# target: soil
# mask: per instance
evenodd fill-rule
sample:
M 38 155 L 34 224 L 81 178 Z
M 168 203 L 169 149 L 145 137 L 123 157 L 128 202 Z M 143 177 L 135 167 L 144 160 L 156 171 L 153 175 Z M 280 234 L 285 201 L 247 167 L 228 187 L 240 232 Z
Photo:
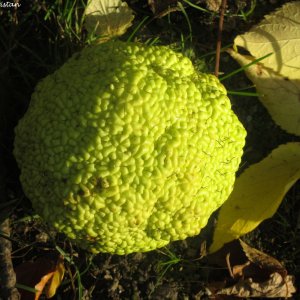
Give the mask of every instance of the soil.
M 70 244 L 64 237 L 53 232 L 37 219 L 21 219 L 33 213 L 30 202 L 24 195 L 18 179 L 19 172 L 12 155 L 13 129 L 18 120 L 27 109 L 33 89 L 38 80 L 46 75 L 49 69 L 39 65 L 30 65 L 25 68 L 29 73 L 25 82 L 23 74 L 18 73 L 16 66 L 6 60 L 1 75 L 1 98 L 7 101 L 1 101 L 1 125 L 4 129 L 1 133 L 1 163 L 2 167 L 0 176 L 3 201 L 17 201 L 17 205 L 12 205 L 5 208 L 11 217 L 13 256 L 13 262 L 16 267 L 26 261 L 31 261 L 50 252 L 57 252 L 55 246 L 60 245 L 66 252 L 70 253 L 74 264 L 67 264 L 66 277 L 68 281 L 61 285 L 53 299 L 78 299 L 78 282 L 69 275 L 75 273 L 75 264 L 82 273 L 83 299 L 210 299 L 206 289 L 211 282 L 228 280 L 230 276 L 226 267 L 201 259 L 205 245 L 209 245 L 213 226 L 217 217 L 217 213 L 212 216 L 208 226 L 199 236 L 182 241 L 171 243 L 168 247 L 147 253 L 139 253 L 123 256 L 100 254 L 94 257 Z M 277 215 L 270 220 L 266 221 L 256 230 L 244 238 L 248 242 L 284 262 L 289 273 L 296 276 L 296 285 L 300 286 L 299 277 L 299 248 L 293 244 L 289 244 L 289 229 L 297 225 L 297 214 L 300 210 L 300 187 L 298 182 L 288 194 Z M 266 110 L 256 97 L 231 96 L 233 108 L 247 130 L 248 134 L 242 169 L 260 160 L 279 145 L 292 141 L 300 141 L 297 137 L 287 134 L 274 123 Z M 190 8 L 185 5 L 193 31 L 193 42 L 186 41 L 186 50 L 195 62 L 202 65 L 205 71 L 213 73 L 214 67 L 214 55 L 210 56 L 199 62 L 196 58 L 216 49 L 218 19 L 217 15 L 209 14 Z M 173 25 L 169 26 L 167 16 L 155 19 L 146 1 L 127 1 L 136 13 L 136 24 L 146 16 L 150 16 L 148 23 L 138 34 L 140 41 L 159 36 L 161 40 L 170 43 L 179 42 L 181 34 L 188 35 L 190 30 L 183 14 L 177 11 L 169 13 Z M 256 24 L 267 14 L 289 1 L 277 0 L 257 1 L 255 11 L 246 19 L 233 16 L 242 8 L 249 9 L 249 1 L 243 0 L 228 1 L 227 16 L 225 16 L 222 40 L 223 45 L 231 44 L 235 36 L 246 31 Z M 81 47 L 80 43 L 76 44 L 66 52 L 54 61 L 53 53 L 49 53 L 41 46 L 45 40 L 41 32 L 49 32 L 44 28 L 27 28 L 31 32 L 23 42 L 26 47 L 39 47 L 45 63 L 55 69 L 75 51 Z M 228 90 L 236 90 L 253 84 L 241 73 L 223 82 Z M 240 67 L 225 53 L 221 55 L 220 72 L 227 73 Z M 32 55 L 16 44 L 13 52 L 23 64 L 27 63 L 26 55 Z M 281 215 L 290 223 L 282 226 Z M 280 247 L 285 243 L 288 247 Z M 294 299 L 300 297 L 297 293 Z M 204 0 L 197 3 L 204 4 Z M 37 39 L 34 44 L 35 34 Z M 62 53 L 61 49 L 56 50 Z

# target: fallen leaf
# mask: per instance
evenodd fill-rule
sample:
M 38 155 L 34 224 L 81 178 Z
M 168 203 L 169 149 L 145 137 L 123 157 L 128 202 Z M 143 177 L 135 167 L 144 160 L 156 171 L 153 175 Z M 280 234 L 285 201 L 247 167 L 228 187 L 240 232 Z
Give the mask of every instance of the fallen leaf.
M 232 267 L 232 271 L 231 271 L 233 279 L 234 278 L 236 278 L 243 277 L 245 272 L 245 268 L 246 268 L 250 265 L 250 261 L 245 262 L 244 264 L 240 265 L 236 265 Z
M 45 293 L 47 298 L 52 298 L 56 293 L 57 288 L 59 287 L 63 279 L 65 271 L 64 262 L 62 257 L 59 257 L 55 270 L 51 279 L 45 289 Z
M 33 262 L 25 262 L 16 267 L 15 269 L 17 280 L 17 284 L 19 284 L 36 290 L 36 294 L 23 289 L 19 289 L 21 296 L 22 300 L 38 300 L 45 290 L 47 298 L 53 297 L 55 293 L 57 288 L 60 284 L 62 280 L 64 274 L 64 270 L 63 259 L 59 257 L 55 254 L 51 254 L 40 257 Z
M 230 253 L 230 265 L 234 266 L 236 265 L 240 265 L 244 264 L 248 260 L 244 252 L 241 247 L 240 243 L 238 240 L 234 240 L 228 243 L 227 243 L 217 251 L 208 253 L 203 259 L 207 264 L 216 265 L 224 269 L 228 268 L 228 261 L 227 263 L 226 258 Z
M 218 295 L 225 295 L 239 297 L 263 297 L 270 298 L 281 297 L 288 298 L 293 296 L 292 294 L 296 292 L 296 290 L 293 284 L 294 280 L 293 276 L 287 276 L 284 280 L 279 273 L 274 273 L 270 275 L 269 280 L 262 282 L 255 282 L 250 278 L 243 280 L 238 281 L 235 285 L 225 288 L 221 289 L 215 293 Z
M 269 278 L 270 274 L 274 272 L 274 269 L 268 268 L 264 268 L 259 265 L 254 263 L 249 260 L 244 251 L 239 240 L 234 240 L 225 244 L 222 248 L 215 252 L 210 254 L 204 258 L 206 263 L 216 265 L 222 268 L 227 268 L 229 276 L 231 277 L 226 280 L 232 282 L 232 278 L 236 280 L 242 278 L 252 278 L 256 282 L 260 282 L 265 281 Z M 281 271 L 285 276 L 286 272 L 284 268 L 285 272 Z
M 287 132 L 300 136 L 300 79 L 289 79 L 280 75 L 269 68 L 267 68 L 262 64 L 255 64 L 245 69 L 245 72 L 248 78 L 254 83 L 262 103 L 266 107 L 274 121 Z M 242 67 L 256 60 L 250 56 L 240 54 L 232 50 L 228 50 L 229 53 Z
M 209 249 L 210 253 L 217 251 L 225 244 L 253 230 L 264 220 L 273 216 L 288 190 L 300 177 L 300 143 L 290 143 L 279 146 L 272 153 L 258 163 L 251 166 L 242 173 L 236 180 L 233 191 L 228 199 L 223 205 L 220 210 L 215 230 L 213 236 L 213 242 Z
M 281 265 L 279 261 L 263 252 L 251 247 L 241 240 L 235 240 L 223 246 L 223 247 L 216 252 L 206 257 L 207 261 L 216 264 L 221 267 L 227 266 L 230 277 L 225 275 L 223 282 L 210 282 L 207 287 L 208 293 L 212 297 L 209 299 L 232 299 L 248 297 L 264 297 L 268 298 L 279 297 L 291 297 L 295 291 L 294 282 L 294 277 L 288 275 L 286 269 Z
M 265 16 L 264 20 L 244 34 L 236 37 L 234 41 L 234 48 L 241 47 L 245 48 L 250 54 L 250 56 L 245 56 L 233 51 L 230 51 L 231 56 L 238 61 L 241 66 L 243 66 L 272 52 L 272 54 L 264 59 L 262 64 L 257 64 L 245 69 L 246 74 L 255 85 L 262 103 L 268 110 L 274 121 L 285 130 L 290 133 L 300 136 L 300 36 L 300 1 L 286 3 L 286 4 L 272 14 Z
M 299 79 L 300 77 L 300 25 L 300 1 L 295 1 L 293 2 L 287 3 L 275 12 L 265 17 L 265 19 L 246 33 L 235 38 L 234 43 L 237 46 L 243 47 L 249 51 L 253 57 L 258 58 L 272 52 L 274 55 L 270 56 L 263 61 L 265 67 L 270 69 L 279 74 L 290 79 Z
M 94 33 L 100 36 L 100 42 L 105 41 L 111 38 L 124 34 L 131 25 L 134 18 L 133 11 L 128 7 L 127 3 L 120 0 L 89 0 L 85 10 L 85 15 L 86 27 L 89 33 Z
M 215 12 L 218 12 L 221 6 L 222 0 L 206 0 L 206 4 L 208 9 Z
M 35 298 L 33 299 L 37 300 L 39 299 L 44 289 L 44 288 L 48 282 L 53 276 L 54 272 L 51 272 L 43 276 L 40 280 L 35 286 L 36 291 L 35 296 Z
M 239 240 L 245 254 L 249 260 L 251 262 L 257 265 L 262 269 L 269 271 L 270 273 L 274 273 L 276 272 L 282 275 L 283 279 L 287 276 L 287 272 L 283 265 L 276 259 L 273 257 L 269 255 L 250 246 L 241 240 Z

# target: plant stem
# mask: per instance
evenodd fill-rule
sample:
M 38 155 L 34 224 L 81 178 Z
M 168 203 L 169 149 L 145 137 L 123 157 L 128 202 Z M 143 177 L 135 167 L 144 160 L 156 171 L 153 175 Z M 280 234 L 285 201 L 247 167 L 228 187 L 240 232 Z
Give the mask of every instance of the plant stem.
M 227 2 L 227 0 L 222 0 L 221 8 L 220 11 L 220 15 L 218 31 L 217 44 L 216 51 L 216 55 L 215 72 L 215 76 L 218 77 L 219 71 L 220 57 L 221 47 L 222 35 L 224 19 L 224 15 Z

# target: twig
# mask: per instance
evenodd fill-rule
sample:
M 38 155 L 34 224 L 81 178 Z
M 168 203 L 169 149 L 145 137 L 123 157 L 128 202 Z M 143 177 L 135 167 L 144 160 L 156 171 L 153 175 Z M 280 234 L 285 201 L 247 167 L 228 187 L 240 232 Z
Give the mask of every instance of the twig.
M 217 40 L 216 55 L 215 72 L 215 76 L 218 77 L 219 73 L 220 56 L 221 48 L 222 35 L 224 19 L 224 15 L 227 2 L 227 0 L 222 0 L 222 2 L 220 12 L 220 16 L 219 23 Z
M 0 279 L 1 293 L 0 298 L 3 297 L 3 299 L 12 300 L 20 300 L 20 295 L 18 291 L 15 286 L 16 284 L 16 276 L 14 271 L 12 262 L 11 257 L 11 252 L 12 248 L 10 240 L 6 238 L 2 236 L 0 238 Z M 0 225 L 0 231 L 9 237 L 10 231 L 9 220 L 7 217 Z
M 234 278 L 234 274 L 233 274 L 231 265 L 230 260 L 230 253 L 227 253 L 226 258 L 226 263 L 229 273 L 232 278 Z

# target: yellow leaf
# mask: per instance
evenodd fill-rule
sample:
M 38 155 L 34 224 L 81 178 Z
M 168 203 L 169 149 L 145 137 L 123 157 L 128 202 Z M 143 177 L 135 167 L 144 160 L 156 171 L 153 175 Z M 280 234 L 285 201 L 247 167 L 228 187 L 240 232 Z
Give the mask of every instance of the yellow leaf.
M 89 1 L 85 10 L 85 15 L 86 27 L 88 32 L 97 34 L 97 35 L 101 36 L 101 39 L 106 40 L 124 34 L 128 28 L 132 25 L 132 21 L 134 18 L 132 11 L 128 6 L 127 3 L 120 0 L 89 0 Z
M 266 107 L 274 121 L 281 127 L 288 132 L 300 136 L 300 78 L 289 80 L 270 69 L 265 67 L 264 64 L 255 64 L 245 69 L 245 72 L 248 78 L 254 83 L 259 94 L 259 98 L 265 107 Z M 255 60 L 253 57 L 240 54 L 233 50 L 229 50 L 230 55 L 242 66 L 243 66 Z
M 39 282 L 39 283 L 35 285 L 35 288 L 37 291 L 35 295 L 35 300 L 39 300 L 40 297 L 46 285 L 53 276 L 54 272 L 50 272 L 52 273 L 49 273 L 43 276 Z
M 290 79 L 300 79 L 300 21 L 300 1 L 294 1 L 286 4 L 274 13 L 267 16 L 266 15 L 264 20 L 254 27 L 248 32 L 242 35 L 237 36 L 234 42 L 236 46 L 240 46 L 248 50 L 254 58 L 259 58 L 267 54 L 272 52 L 274 54 L 263 60 L 265 67 L 273 69 L 273 71 L 281 75 Z
M 55 294 L 57 289 L 61 283 L 63 279 L 65 270 L 64 266 L 63 259 L 61 256 L 58 260 L 56 267 L 50 282 L 46 287 L 45 290 L 46 297 L 49 298 L 53 297 Z
M 17 283 L 30 287 L 34 287 L 37 293 L 33 294 L 29 293 L 25 290 L 20 290 L 22 299 L 32 299 L 39 300 L 42 293 L 46 294 L 47 298 L 51 298 L 55 295 L 57 287 L 59 286 L 62 281 L 64 274 L 64 270 L 63 258 L 56 255 L 54 256 L 53 253 L 39 257 L 36 261 L 32 262 L 26 262 L 16 267 Z
M 242 173 L 236 180 L 233 191 L 229 198 L 221 208 L 218 219 L 213 238 L 213 242 L 209 249 L 209 252 L 214 252 L 221 248 L 224 244 L 233 240 L 253 230 L 264 220 L 273 216 L 285 195 L 291 187 L 300 177 L 300 143 L 288 143 L 277 148 L 267 157 L 258 163 L 251 166 Z

